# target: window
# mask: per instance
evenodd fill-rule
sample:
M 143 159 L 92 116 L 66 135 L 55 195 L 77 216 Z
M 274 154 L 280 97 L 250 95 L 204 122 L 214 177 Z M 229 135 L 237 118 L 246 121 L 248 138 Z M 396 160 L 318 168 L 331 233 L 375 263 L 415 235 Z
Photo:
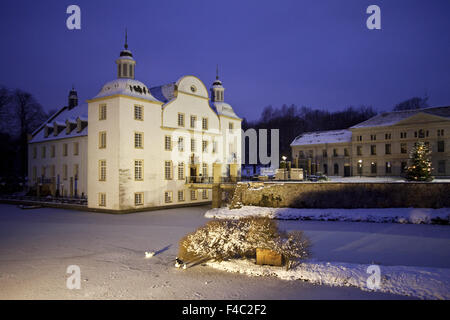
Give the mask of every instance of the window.
M 165 194 L 165 203 L 171 203 L 173 200 L 173 196 L 172 191 L 166 191 Z
M 134 142 L 135 148 L 139 149 L 143 149 L 143 133 L 141 132 L 135 132 L 135 137 Z
M 106 148 L 106 132 L 104 131 L 100 132 L 99 133 L 99 149 L 103 149 Z
M 35 146 L 33 149 L 33 159 L 36 159 L 37 155 L 37 149 Z
M 178 113 L 178 126 L 183 127 L 185 126 L 184 114 L 182 113 Z
M 184 171 L 184 162 L 180 162 L 179 164 L 178 162 L 178 180 L 184 180 L 185 176 Z
M 338 155 L 337 149 L 333 149 L 333 156 L 335 157 L 339 156 Z M 311 155 L 310 157 L 312 157 L 312 152 Z
M 357 146 L 357 155 L 360 156 L 362 155 L 362 146 Z
M 216 153 L 217 151 L 217 141 L 213 140 L 212 143 L 212 153 Z
M 386 174 L 391 174 L 392 172 L 392 167 L 391 162 L 386 162 L 385 166 L 385 170 Z
M 171 180 L 172 178 L 172 162 L 170 161 L 165 161 L 165 168 L 164 166 L 165 178 L 167 180 Z
M 406 154 L 407 152 L 407 144 L 405 143 L 401 143 L 400 145 L 400 149 L 402 150 L 400 150 L 402 154 Z
M 207 152 L 208 150 L 207 151 L 208 147 L 208 141 L 202 141 L 202 150 L 203 152 Z
M 371 155 L 376 155 L 376 145 L 371 145 Z
M 107 106 L 105 105 L 100 105 L 99 108 L 99 120 L 106 120 L 107 114 Z
M 391 144 L 385 144 L 385 154 L 391 154 Z
M 438 163 L 438 173 L 446 173 L 446 161 L 444 160 L 439 160 Z
M 191 139 L 191 152 L 195 152 L 196 150 L 196 143 L 195 139 Z
M 37 168 L 34 166 L 32 170 L 32 177 L 34 181 L 37 179 Z
M 202 129 L 204 130 L 208 130 L 208 119 L 206 118 L 202 118 Z
M 191 200 L 197 200 L 197 190 L 191 190 L 190 194 L 191 198 Z
M 371 172 L 372 174 L 376 174 L 377 172 L 377 166 L 376 162 L 372 162 L 371 165 Z
M 73 153 L 74 155 L 78 155 L 79 153 L 79 144 L 78 142 L 74 142 L 74 149 Z
M 74 164 L 73 169 L 73 173 L 74 179 L 78 180 L 79 172 L 79 166 L 78 164 Z
M 437 132 L 437 136 L 439 137 L 444 136 L 444 129 L 438 129 Z
M 325 149 L 323 149 L 322 152 L 323 157 L 327 157 L 327 150 Z
M 444 152 L 445 150 L 445 142 L 443 141 L 438 141 L 437 144 L 437 151 L 440 152 Z
M 407 138 L 407 132 L 401 132 L 400 134 L 400 138 L 403 139 Z
M 46 158 L 46 146 L 42 146 L 41 149 L 41 156 L 42 158 Z
M 336 162 L 334 165 L 334 175 L 338 175 L 339 173 L 339 166 Z
M 358 135 L 357 137 L 357 141 L 362 141 L 362 135 Z
M 208 165 L 207 163 L 203 163 L 202 166 L 202 176 L 204 177 L 208 177 Z
M 106 205 L 106 194 L 104 193 L 99 193 L 99 206 L 105 207 Z
M 63 180 L 67 180 L 68 176 L 68 171 L 67 164 L 63 164 Z
M 403 161 L 405 162 L 401 162 L 401 173 L 405 173 L 407 169 L 407 162 Z
M 372 135 L 371 136 L 371 141 L 375 141 L 376 139 L 376 134 Z
M 385 140 L 390 140 L 391 138 L 391 133 L 386 133 L 385 136 Z
M 180 202 L 185 201 L 185 194 L 184 190 L 179 190 L 178 193 L 178 201 Z
M 328 165 L 327 164 L 323 164 L 323 170 L 325 175 L 329 174 L 328 173 Z
M 143 106 L 137 105 L 135 105 L 134 108 L 134 119 L 137 120 L 143 120 Z
M 191 128 L 195 128 L 196 126 L 197 117 L 196 116 L 192 116 L 191 114 L 190 119 L 190 126 Z
M 46 175 L 46 167 L 44 166 L 42 166 L 41 175 L 44 179 Z
M 135 180 L 138 181 L 143 181 L 143 160 L 134 160 L 134 164 Z
M 183 137 L 179 137 L 178 140 L 178 150 L 179 152 L 183 152 L 184 150 L 184 139 Z
M 229 130 L 232 134 L 234 127 L 234 123 L 230 122 L 229 123 Z
M 56 176 L 55 165 L 51 165 L 51 177 L 55 177 Z
M 52 145 L 51 148 L 51 157 L 54 158 L 55 156 L 55 152 L 56 154 L 55 150 L 56 151 L 55 145 Z
M 99 181 L 106 181 L 106 160 L 99 160 Z
M 348 157 L 349 155 L 348 149 L 346 148 L 344 148 L 344 156 Z
M 67 156 L 68 154 L 68 145 L 67 144 L 63 144 L 63 156 Z
M 135 206 L 139 206 L 144 204 L 143 203 L 144 193 L 142 192 L 137 192 L 135 193 L 134 194 L 135 202 Z
M 207 189 L 203 189 L 202 192 L 202 199 L 204 199 L 204 200 L 208 199 L 208 191 Z
M 165 136 L 165 150 L 170 151 L 172 150 L 171 136 Z

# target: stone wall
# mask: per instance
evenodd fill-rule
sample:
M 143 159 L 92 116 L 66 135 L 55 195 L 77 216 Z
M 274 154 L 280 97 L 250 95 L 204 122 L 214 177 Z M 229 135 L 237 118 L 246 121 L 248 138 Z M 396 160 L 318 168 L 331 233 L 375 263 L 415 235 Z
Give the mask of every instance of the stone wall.
M 450 183 L 417 183 L 413 182 L 387 183 L 341 183 L 329 182 L 307 183 L 284 183 L 262 182 L 252 182 L 248 183 L 240 183 L 236 189 L 236 195 L 244 205 L 251 205 L 269 207 L 318 208 L 377 208 L 400 207 L 418 207 L 431 208 L 450 207 Z

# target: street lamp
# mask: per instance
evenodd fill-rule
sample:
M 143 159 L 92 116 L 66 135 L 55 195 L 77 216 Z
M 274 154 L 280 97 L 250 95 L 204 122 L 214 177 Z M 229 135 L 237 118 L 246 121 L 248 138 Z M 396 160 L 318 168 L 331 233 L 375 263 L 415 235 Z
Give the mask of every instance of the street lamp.
M 360 179 L 362 175 L 362 159 L 359 159 L 358 162 L 358 170 L 360 175 Z

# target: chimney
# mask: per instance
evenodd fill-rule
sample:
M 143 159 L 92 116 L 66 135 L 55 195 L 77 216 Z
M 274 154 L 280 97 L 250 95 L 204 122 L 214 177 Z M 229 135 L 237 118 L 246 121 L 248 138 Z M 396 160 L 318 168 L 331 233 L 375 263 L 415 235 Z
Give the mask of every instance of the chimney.
M 78 99 L 77 92 L 72 86 L 72 89 L 69 94 L 68 99 L 68 106 L 69 110 L 73 108 L 78 105 Z

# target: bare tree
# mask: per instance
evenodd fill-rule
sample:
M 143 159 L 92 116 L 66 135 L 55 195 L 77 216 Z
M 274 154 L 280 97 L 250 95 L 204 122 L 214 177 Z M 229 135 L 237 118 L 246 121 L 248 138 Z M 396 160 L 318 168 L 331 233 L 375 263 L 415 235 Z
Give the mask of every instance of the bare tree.
M 9 90 L 5 87 L 0 87 L 0 132 L 5 132 L 7 131 L 8 115 L 8 107 L 11 101 L 11 94 Z

